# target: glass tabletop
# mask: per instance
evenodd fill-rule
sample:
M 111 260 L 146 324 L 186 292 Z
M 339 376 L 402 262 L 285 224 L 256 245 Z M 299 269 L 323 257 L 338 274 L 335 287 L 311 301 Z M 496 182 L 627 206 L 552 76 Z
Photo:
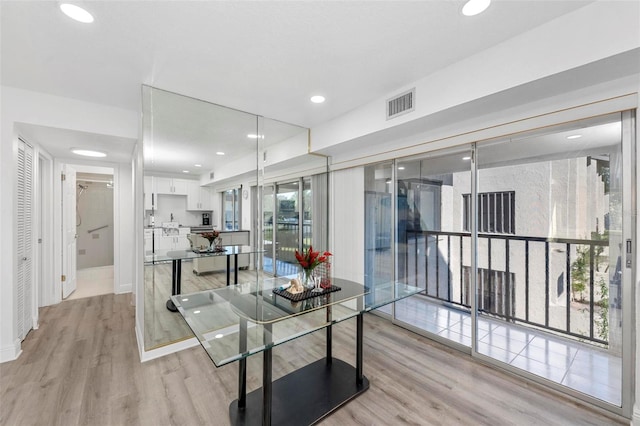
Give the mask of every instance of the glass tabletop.
M 341 321 L 423 291 L 419 288 L 400 283 L 383 283 L 370 287 L 348 280 L 332 278 L 332 284 L 341 289 L 297 302 L 276 294 L 272 291 L 289 282 L 288 277 L 267 278 L 258 282 L 237 285 L 194 293 L 171 296 L 172 300 L 216 366 L 222 366 Z
M 145 255 L 145 265 L 161 262 L 165 262 L 173 260 L 182 260 L 216 256 L 228 256 L 238 254 L 250 254 L 264 252 L 249 246 L 224 246 L 222 251 L 203 251 L 188 249 L 190 250 L 156 250 L 155 252 Z

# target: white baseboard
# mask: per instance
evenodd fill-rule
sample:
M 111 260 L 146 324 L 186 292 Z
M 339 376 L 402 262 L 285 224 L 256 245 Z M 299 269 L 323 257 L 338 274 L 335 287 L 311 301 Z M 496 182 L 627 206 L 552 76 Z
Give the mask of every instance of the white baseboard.
M 21 345 L 21 341 L 18 339 L 11 345 L 0 348 L 0 363 L 12 361 L 18 358 L 22 352 Z
M 120 294 L 131 293 L 133 288 L 132 282 L 127 284 L 122 284 L 120 285 L 115 293 L 116 294 Z
M 640 426 L 640 403 L 638 402 L 637 401 L 634 407 L 633 413 L 630 425 L 633 426 Z
M 147 351 L 144 350 L 144 339 L 141 335 L 138 327 L 135 327 L 140 360 L 142 362 L 149 361 L 199 345 L 198 339 L 194 337 Z

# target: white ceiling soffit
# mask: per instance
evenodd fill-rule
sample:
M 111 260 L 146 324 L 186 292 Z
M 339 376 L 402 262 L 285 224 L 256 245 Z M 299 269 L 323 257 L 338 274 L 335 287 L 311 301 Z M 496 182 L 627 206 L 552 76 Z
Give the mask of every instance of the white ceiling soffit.
M 140 107 L 140 87 L 142 83 L 302 126 L 313 127 L 426 76 L 435 71 L 590 3 L 586 1 L 494 1 L 485 13 L 471 18 L 460 15 L 463 0 L 444 1 L 254 2 L 137 2 L 89 1 L 82 4 L 96 18 L 93 24 L 74 23 L 60 12 L 56 2 L 1 1 L 1 81 L 4 85 L 138 111 Z M 320 105 L 309 103 L 309 96 L 323 94 L 328 101 Z
M 21 123 L 17 123 L 17 129 L 30 143 L 36 143 L 54 158 L 75 160 L 83 162 L 131 163 L 132 152 L 137 141 L 133 139 L 78 131 Z M 99 159 L 93 159 L 73 154 L 70 148 L 76 148 L 97 150 L 106 153 L 107 157 Z

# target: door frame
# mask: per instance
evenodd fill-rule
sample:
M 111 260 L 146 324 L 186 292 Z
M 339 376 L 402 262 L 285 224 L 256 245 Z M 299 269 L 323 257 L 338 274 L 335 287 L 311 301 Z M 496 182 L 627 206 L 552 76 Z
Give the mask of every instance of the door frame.
M 61 184 L 62 204 L 61 202 L 62 229 L 61 233 L 62 239 L 62 262 L 61 267 L 64 279 L 61 280 L 62 294 L 62 299 L 66 299 L 76 290 L 77 262 L 77 242 L 78 238 L 77 219 L 77 200 L 78 196 L 75 166 L 67 163 L 63 165 Z
M 623 111 L 621 115 L 622 139 L 622 171 L 623 205 L 622 240 L 629 243 L 631 251 L 626 254 L 627 266 L 623 267 L 622 282 L 622 380 L 621 388 L 622 396 L 621 415 L 631 419 L 635 397 L 633 392 L 635 380 L 634 365 L 637 355 L 634 351 L 635 329 L 634 320 L 639 313 L 635 308 L 637 286 L 635 284 L 637 265 L 635 260 L 638 244 L 636 240 L 637 232 L 636 214 L 637 210 L 637 183 L 638 164 L 636 160 L 638 152 L 636 138 L 637 109 Z M 634 392 L 640 392 L 639 388 Z
M 63 238 L 62 235 L 63 224 L 62 209 L 58 207 L 62 206 L 62 186 L 60 182 L 63 166 L 66 164 L 83 167 L 98 167 L 109 168 L 113 170 L 114 222 L 114 266 L 113 293 L 117 293 L 120 286 L 120 226 L 121 228 L 118 212 L 120 207 L 119 203 L 120 195 L 120 182 L 119 175 L 120 169 L 117 163 L 89 161 L 84 161 L 81 159 L 66 159 L 54 159 L 53 172 L 51 178 L 53 189 L 52 203 L 49 207 L 53 214 L 53 249 L 52 253 L 53 265 L 53 295 L 49 301 L 48 305 L 60 303 L 62 300 L 62 283 L 61 279 L 63 258 L 62 245 Z
M 52 285 L 54 274 L 54 234 L 53 215 L 51 215 L 53 203 L 54 182 L 52 178 L 53 174 L 53 159 L 49 154 L 38 147 L 37 152 L 38 163 L 34 174 L 35 192 L 34 208 L 36 224 L 35 229 L 37 238 L 36 242 L 35 265 L 34 275 L 36 279 L 35 289 L 37 307 L 51 305 L 56 286 Z

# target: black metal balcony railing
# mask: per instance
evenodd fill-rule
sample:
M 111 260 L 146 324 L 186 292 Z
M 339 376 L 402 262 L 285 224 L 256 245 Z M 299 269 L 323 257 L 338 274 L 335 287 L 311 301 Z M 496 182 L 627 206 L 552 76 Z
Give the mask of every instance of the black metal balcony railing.
M 564 239 L 495 234 L 478 234 L 478 263 L 485 267 L 478 269 L 478 311 L 511 321 L 522 323 L 606 345 L 609 338 L 602 338 L 602 330 L 596 330 L 597 325 L 595 316 L 597 304 L 595 290 L 596 258 L 609 244 L 608 240 Z M 399 252 L 399 272 L 414 285 L 425 287 L 427 296 L 470 309 L 470 251 L 471 233 L 431 231 L 406 231 L 406 253 Z M 572 330 L 572 266 L 577 257 L 578 248 L 585 248 L 581 253 L 588 258 L 588 280 L 582 293 L 588 294 L 588 300 L 581 300 L 580 311 L 588 310 L 588 332 Z M 564 318 L 559 319 L 550 317 L 552 278 L 551 255 L 552 246 L 555 252 L 564 252 L 564 259 L 555 261 L 554 272 L 557 276 L 556 283 L 557 297 L 564 297 Z M 540 302 L 532 300 L 533 295 L 541 293 L 541 289 L 532 292 L 531 282 L 541 283 L 540 273 L 544 273 L 544 320 L 540 322 L 540 315 L 532 315 L 531 304 Z M 516 291 L 521 297 L 524 291 L 524 308 L 516 305 Z M 505 259 L 497 259 L 494 252 L 502 252 Z M 531 266 L 544 264 L 544 271 Z M 558 274 L 558 263 L 562 264 L 562 271 Z M 513 249 L 515 245 L 523 246 L 521 250 Z M 520 263 L 519 267 L 513 267 L 515 261 Z M 544 256 L 544 260 L 531 258 Z M 458 282 L 454 283 L 454 270 Z M 460 287 L 455 292 L 453 285 Z M 495 250 L 497 240 L 501 242 Z M 452 259 L 452 248 L 455 253 Z M 424 259 L 421 265 L 419 259 Z

